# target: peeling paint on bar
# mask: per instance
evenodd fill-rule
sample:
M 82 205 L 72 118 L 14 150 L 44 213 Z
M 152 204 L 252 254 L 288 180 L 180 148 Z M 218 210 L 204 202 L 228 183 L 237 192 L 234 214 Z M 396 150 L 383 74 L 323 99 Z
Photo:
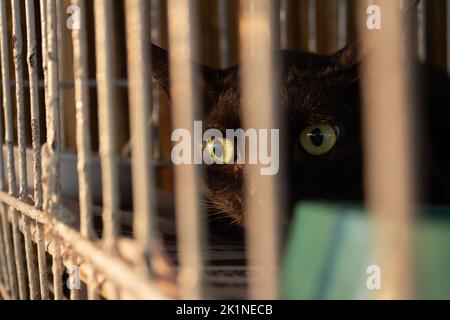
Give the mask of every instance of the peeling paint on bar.
M 80 8 L 80 16 L 81 20 L 80 29 L 72 29 L 74 57 L 75 89 L 76 111 L 76 121 L 77 165 L 79 184 L 80 222 L 80 231 L 82 236 L 89 240 L 95 239 L 95 234 L 93 228 L 92 205 L 92 194 L 90 177 L 91 155 L 92 155 L 91 148 L 89 109 L 88 65 L 87 29 L 86 28 L 86 7 L 85 0 L 74 0 L 72 3 Z
M 27 57 L 29 77 L 31 116 L 32 144 L 33 156 L 33 173 L 34 195 L 34 205 L 36 209 L 42 209 L 43 200 L 42 199 L 42 179 L 40 142 L 39 111 L 39 84 L 37 58 L 37 49 L 35 25 L 35 9 L 33 1 L 25 1 L 26 22 L 27 36 Z M 37 244 L 40 296 L 41 300 L 47 300 L 49 297 L 48 289 L 47 268 L 44 243 L 44 225 L 37 223 L 37 227 L 38 239 Z

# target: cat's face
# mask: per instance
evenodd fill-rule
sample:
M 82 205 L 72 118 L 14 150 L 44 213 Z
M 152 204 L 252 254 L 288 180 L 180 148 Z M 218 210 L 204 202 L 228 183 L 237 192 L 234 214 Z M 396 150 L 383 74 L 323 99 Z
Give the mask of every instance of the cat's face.
M 301 199 L 316 199 L 337 200 L 362 199 L 362 191 L 359 89 L 357 75 L 357 67 L 352 58 L 354 54 L 348 49 L 329 57 L 285 51 L 281 53 L 282 67 L 277 79 L 280 86 L 280 107 L 285 115 L 284 123 L 280 130 L 282 136 L 286 137 L 286 145 L 280 149 L 288 154 L 283 158 L 287 160 L 290 196 L 292 204 Z M 225 70 L 217 70 L 201 67 L 200 83 L 203 93 L 204 112 L 203 129 L 219 129 L 225 136 L 225 130 L 242 128 L 240 92 L 239 67 L 235 67 Z M 240 224 L 244 223 L 244 177 L 246 169 L 245 164 L 205 164 L 206 175 L 203 189 L 204 201 L 207 205 L 210 214 L 226 214 Z M 154 63 L 155 72 L 168 72 L 164 64 L 159 60 Z M 162 51 L 153 55 L 164 56 Z M 167 87 L 169 82 L 163 82 Z M 163 79 L 159 73 L 157 77 Z

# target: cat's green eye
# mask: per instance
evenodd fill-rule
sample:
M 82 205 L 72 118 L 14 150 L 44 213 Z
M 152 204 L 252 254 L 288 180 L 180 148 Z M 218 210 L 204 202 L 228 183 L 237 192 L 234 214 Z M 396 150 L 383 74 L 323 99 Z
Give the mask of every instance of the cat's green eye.
M 300 136 L 300 142 L 305 151 L 312 155 L 318 156 L 323 155 L 327 153 L 335 146 L 337 139 L 337 130 L 334 126 L 324 123 L 320 123 L 308 127 L 303 130 Z
M 206 143 L 206 149 L 211 157 L 217 163 L 231 164 L 234 160 L 234 144 L 232 140 L 224 138 L 217 138 L 213 137 Z

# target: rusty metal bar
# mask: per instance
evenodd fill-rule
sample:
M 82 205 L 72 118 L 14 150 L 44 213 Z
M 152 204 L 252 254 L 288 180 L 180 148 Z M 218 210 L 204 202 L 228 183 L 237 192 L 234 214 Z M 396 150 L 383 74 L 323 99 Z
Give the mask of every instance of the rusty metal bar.
M 15 40 L 13 43 L 13 51 L 15 72 L 17 123 L 18 150 L 19 180 L 19 199 L 24 200 L 27 198 L 27 182 L 25 128 L 24 99 L 23 80 L 23 44 L 20 11 L 20 3 L 14 0 L 12 0 L 11 4 L 13 27 L 13 37 Z M 22 217 L 23 222 L 23 226 L 26 257 L 30 295 L 30 299 L 34 300 L 39 298 L 39 290 L 37 276 L 37 270 L 31 237 L 30 220 L 26 217 Z
M 40 129 L 39 124 L 40 120 L 39 113 L 39 87 L 37 57 L 37 49 L 35 25 L 35 9 L 33 1 L 25 1 L 27 39 L 27 57 L 29 77 L 30 98 L 31 116 L 32 143 L 33 157 L 33 173 L 34 195 L 34 206 L 38 209 L 42 209 L 43 200 L 42 199 L 42 172 L 41 161 L 40 138 Z M 48 291 L 47 268 L 45 253 L 44 226 L 38 223 L 37 225 L 38 241 L 37 241 L 39 280 L 40 286 L 40 297 L 43 301 L 48 299 Z
M 415 103 L 414 90 L 412 84 L 411 56 L 403 44 L 404 36 L 410 34 L 405 27 L 407 21 L 400 11 L 398 2 L 390 0 L 379 0 L 375 2 L 383 14 L 383 30 L 368 31 L 365 27 L 360 30 L 364 46 L 372 51 L 363 62 L 362 70 L 363 116 L 366 185 L 368 204 L 374 223 L 374 260 L 383 272 L 383 285 L 377 297 L 385 299 L 405 299 L 411 297 L 411 237 L 411 230 L 414 205 L 415 185 L 412 140 L 413 112 Z M 360 8 L 361 16 L 365 16 L 366 8 L 362 3 Z
M 175 167 L 175 185 L 177 232 L 179 249 L 180 267 L 179 279 L 182 297 L 196 299 L 201 298 L 204 292 L 203 273 L 203 265 L 204 259 L 203 254 L 204 234 L 205 228 L 201 214 L 199 191 L 200 171 L 197 165 L 191 164 L 182 164 Z M 186 128 L 193 137 L 194 127 L 194 121 L 200 114 L 199 102 L 193 82 L 195 76 L 192 64 L 192 58 L 196 49 L 195 36 L 193 25 L 194 6 L 192 1 L 168 0 L 168 6 L 169 54 L 172 106 L 172 120 L 173 128 Z
M 241 0 L 239 24 L 242 67 L 241 75 L 242 85 L 243 120 L 246 129 L 268 129 L 272 135 L 271 129 L 280 129 L 280 108 L 276 107 L 278 103 L 277 98 L 278 92 L 275 80 L 274 50 L 278 50 L 279 42 L 278 8 L 272 0 Z M 278 284 L 279 242 L 279 227 L 282 211 L 280 206 L 283 202 L 280 196 L 280 175 L 261 175 L 262 164 L 246 165 L 245 189 L 246 209 L 247 241 L 249 264 L 250 271 L 249 278 L 249 297 L 256 299 L 273 299 L 278 297 L 279 291 Z
M 53 197 L 54 193 L 59 193 L 58 189 L 60 174 L 58 157 L 54 155 L 60 152 L 61 145 L 60 132 L 59 91 L 57 39 L 56 0 L 46 0 L 46 48 L 45 57 L 47 69 L 46 108 L 47 140 L 46 142 L 47 150 L 54 161 L 52 171 L 52 175 L 46 178 L 46 183 L 52 186 L 50 191 L 44 201 L 46 211 L 51 210 L 55 207 L 49 204 L 54 201 Z M 52 258 L 53 288 L 55 300 L 63 300 L 62 266 L 60 250 L 59 239 L 55 239 L 55 252 Z M 55 212 L 46 212 L 53 214 Z
M 33 155 L 33 166 L 34 188 L 34 201 L 37 208 L 42 208 L 42 184 L 41 161 L 40 143 L 39 112 L 39 89 L 38 76 L 37 53 L 37 49 L 35 25 L 35 13 L 34 2 L 30 1 L 25 1 L 26 17 L 27 39 L 27 57 L 29 77 L 30 98 L 31 114 L 32 145 Z
M 119 197 L 118 184 L 116 138 L 116 102 L 113 81 L 114 75 L 113 70 L 114 66 L 113 59 L 113 37 L 108 36 L 113 28 L 113 15 L 111 3 L 106 0 L 95 0 L 94 5 L 95 21 L 96 56 L 98 91 L 99 132 L 100 138 L 99 152 L 101 160 L 103 199 L 103 222 L 104 230 L 103 234 L 105 246 L 110 249 L 114 248 L 119 231 L 119 222 L 120 216 L 118 206 Z
M 126 0 L 126 13 L 127 45 L 130 110 L 130 120 L 132 151 L 132 165 L 133 199 L 134 217 L 133 232 L 137 241 L 150 259 L 155 249 L 156 237 L 155 186 L 155 180 L 154 171 L 150 164 L 152 156 L 152 144 L 151 129 L 148 124 L 152 109 L 151 72 L 149 52 L 148 48 L 149 38 L 149 2 L 144 0 Z
M 3 0 L 0 7 L 0 37 L 2 72 L 3 96 L 3 105 L 5 121 L 5 142 L 7 149 L 7 157 L 6 162 L 7 166 L 8 192 L 12 195 L 16 195 L 16 181 L 14 169 L 14 159 L 13 145 L 14 143 L 11 98 L 10 85 L 9 62 L 7 27 L 6 4 Z M 16 268 L 19 292 L 20 299 L 26 299 L 27 295 L 26 292 L 24 262 L 22 250 L 20 233 L 18 228 L 19 220 L 19 216 L 13 208 L 11 213 L 13 217 L 12 222 L 12 230 Z
M 46 60 L 47 72 L 47 94 L 48 100 L 46 101 L 47 137 L 47 143 L 51 152 L 59 152 L 61 147 L 60 132 L 59 94 L 58 77 L 58 64 L 57 41 L 56 8 L 56 0 L 46 0 L 46 50 L 44 59 Z M 56 173 L 55 180 L 59 181 L 59 168 L 57 167 L 55 171 Z
M 40 296 L 41 300 L 49 300 L 49 292 L 47 274 L 47 264 L 46 260 L 45 241 L 45 225 L 37 222 L 36 224 L 37 230 L 37 238 L 38 260 L 39 277 L 40 283 Z
M 76 110 L 76 117 L 77 125 L 76 130 L 77 152 L 77 165 L 79 185 L 80 225 L 80 229 L 81 235 L 87 239 L 95 239 L 95 234 L 93 228 L 92 203 L 92 194 L 90 178 L 91 154 L 92 156 L 91 147 L 89 109 L 88 65 L 88 54 L 86 20 L 86 5 L 84 0 L 75 0 L 71 2 L 80 9 L 80 28 L 75 28 L 72 30 L 74 57 L 75 88 Z

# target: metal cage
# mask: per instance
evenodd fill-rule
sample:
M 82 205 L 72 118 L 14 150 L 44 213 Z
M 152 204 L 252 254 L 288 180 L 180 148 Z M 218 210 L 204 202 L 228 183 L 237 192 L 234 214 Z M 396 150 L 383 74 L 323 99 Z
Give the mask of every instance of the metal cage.
M 230 66 L 238 61 L 242 63 L 242 88 L 245 128 L 278 128 L 280 124 L 276 109 L 277 89 L 273 52 L 281 47 L 328 53 L 335 51 L 362 34 L 364 45 L 378 44 L 380 49 L 364 65 L 363 83 L 369 88 L 378 88 L 380 81 L 408 94 L 401 97 L 382 95 L 382 104 L 375 90 L 365 89 L 364 124 L 367 131 L 369 191 L 369 204 L 375 216 L 394 215 L 393 230 L 381 245 L 393 267 L 392 277 L 401 269 L 405 277 L 392 280 L 388 297 L 405 297 L 408 291 L 408 251 L 414 179 L 410 157 L 409 127 L 402 119 L 410 118 L 411 85 L 404 75 L 409 66 L 397 51 L 396 46 L 402 36 L 396 1 L 380 0 L 388 27 L 377 37 L 368 36 L 360 21 L 350 18 L 367 9 L 366 1 L 298 1 L 244 0 L 240 1 L 126 0 L 119 4 L 106 0 L 44 0 L 38 1 L 0 0 L 0 31 L 3 115 L 1 119 L 0 178 L 0 298 L 7 299 L 136 299 L 211 298 L 207 278 L 208 268 L 205 263 L 208 258 L 204 219 L 199 202 L 201 169 L 193 164 L 173 167 L 179 263 L 175 274 L 176 286 L 163 282 L 155 270 L 160 253 L 155 184 L 160 179 L 154 168 L 171 168 L 170 162 L 165 158 L 161 138 L 170 127 L 192 130 L 199 111 L 197 93 L 192 83 L 192 60 L 201 59 L 219 67 Z M 260 176 L 258 165 L 248 169 L 247 186 L 260 186 L 256 197 L 248 187 L 247 217 L 253 227 L 247 230 L 248 282 L 247 298 L 275 299 L 280 297 L 278 274 L 281 242 L 278 222 L 284 199 L 285 171 L 275 176 Z M 156 89 L 152 90 L 149 42 L 169 47 L 170 77 L 177 86 L 172 88 L 170 114 L 165 108 Z M 133 214 L 129 218 L 133 236 L 124 238 L 120 231 L 123 214 L 120 201 L 121 193 L 132 188 Z M 422 24 L 417 27 L 419 51 L 423 58 L 432 59 L 446 65 L 447 57 L 427 56 L 425 43 L 428 29 Z M 200 16 L 215 18 L 214 40 L 202 40 L 202 33 L 209 22 Z M 130 139 L 131 159 L 120 156 L 120 142 Z M 384 134 L 372 130 L 381 117 L 388 120 Z M 94 225 L 97 217 L 102 219 L 103 230 L 101 240 L 95 234 Z M 79 276 L 82 287 L 67 287 L 74 276 Z M 389 147 L 382 142 L 389 136 L 399 137 Z M 128 139 L 119 135 L 123 128 L 129 128 Z M 203 21 L 203 28 L 195 28 L 193 21 Z M 127 169 L 132 177 L 125 182 L 123 176 Z M 124 32 L 116 33 L 118 20 Z M 122 18 L 116 16 L 119 9 L 125 10 Z M 216 52 L 213 59 L 203 52 Z

